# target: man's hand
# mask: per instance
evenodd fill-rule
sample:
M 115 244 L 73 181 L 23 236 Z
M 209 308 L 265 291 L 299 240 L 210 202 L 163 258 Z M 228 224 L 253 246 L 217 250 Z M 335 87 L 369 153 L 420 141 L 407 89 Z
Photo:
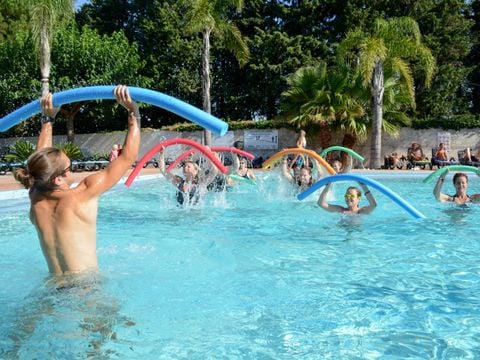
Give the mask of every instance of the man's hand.
M 136 103 L 132 99 L 129 94 L 129 92 L 127 86 L 123 85 L 119 85 L 114 89 L 114 93 L 118 103 L 122 105 L 124 107 L 130 112 L 134 112 L 136 117 L 138 113 L 138 107 Z
M 60 107 L 55 107 L 54 108 L 52 99 L 53 97 L 51 93 L 49 93 L 41 97 L 40 102 L 43 116 L 44 115 L 45 115 L 50 118 L 54 119 L 60 109 Z

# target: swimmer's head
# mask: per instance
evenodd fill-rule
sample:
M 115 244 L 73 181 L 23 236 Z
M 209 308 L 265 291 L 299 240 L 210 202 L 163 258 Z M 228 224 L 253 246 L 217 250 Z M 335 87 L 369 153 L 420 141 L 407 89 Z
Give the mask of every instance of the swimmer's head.
M 307 185 L 311 184 L 312 180 L 312 176 L 311 169 L 307 167 L 302 167 L 296 176 L 297 177 L 297 181 L 299 184 L 300 185 Z
M 186 175 L 190 175 L 195 176 L 198 174 L 199 170 L 199 168 L 197 164 L 192 161 L 185 161 L 183 167 L 183 173 Z
M 357 206 L 361 199 L 362 194 L 360 190 L 356 187 L 351 186 L 347 189 L 344 195 L 345 201 L 348 207 L 352 207 Z
M 340 161 L 336 160 L 334 160 L 332 164 L 332 168 L 338 173 L 341 172 L 342 167 L 342 163 Z
M 66 183 L 69 187 L 73 182 L 73 176 L 71 172 L 71 161 L 63 151 L 54 147 L 47 147 L 33 153 L 28 159 L 25 169 L 21 168 L 16 170 L 14 174 L 15 179 L 24 185 L 28 189 L 32 187 L 41 192 L 46 192 L 54 190 L 59 187 L 62 183 Z

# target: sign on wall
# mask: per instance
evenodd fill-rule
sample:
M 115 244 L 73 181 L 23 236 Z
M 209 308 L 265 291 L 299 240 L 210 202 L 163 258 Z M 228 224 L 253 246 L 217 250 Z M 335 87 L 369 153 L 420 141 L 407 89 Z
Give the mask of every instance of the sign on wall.
M 443 143 L 448 152 L 449 150 L 450 152 L 451 142 L 451 136 L 450 132 L 438 132 L 437 135 L 437 145 L 438 147 L 440 143 Z
M 244 145 L 245 149 L 250 150 L 258 149 L 265 150 L 278 150 L 278 130 L 244 130 Z

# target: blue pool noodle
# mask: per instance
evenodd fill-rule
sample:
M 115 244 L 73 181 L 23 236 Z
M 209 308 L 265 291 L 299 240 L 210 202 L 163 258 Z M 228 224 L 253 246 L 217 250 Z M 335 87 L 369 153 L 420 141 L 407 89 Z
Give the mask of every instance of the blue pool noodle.
M 416 219 L 421 219 L 426 217 L 417 210 L 410 204 L 394 192 L 380 183 L 372 179 L 362 176 L 354 174 L 349 173 L 347 174 L 339 174 L 322 178 L 297 196 L 298 200 L 303 200 L 317 190 L 323 186 L 327 184 L 342 181 L 355 181 L 369 186 L 381 192 L 403 208 Z
M 225 135 L 228 129 L 228 124 L 217 118 L 197 108 L 178 99 L 159 92 L 147 89 L 135 87 L 128 87 L 131 96 L 133 100 L 150 104 L 165 109 L 193 122 L 221 136 Z M 114 92 L 115 86 L 95 86 L 71 89 L 53 94 L 53 104 L 58 107 L 64 104 L 82 101 L 108 99 L 115 99 Z M 36 100 L 20 108 L 0 119 L 0 132 L 5 131 L 20 122 L 36 114 L 41 112 L 40 100 Z

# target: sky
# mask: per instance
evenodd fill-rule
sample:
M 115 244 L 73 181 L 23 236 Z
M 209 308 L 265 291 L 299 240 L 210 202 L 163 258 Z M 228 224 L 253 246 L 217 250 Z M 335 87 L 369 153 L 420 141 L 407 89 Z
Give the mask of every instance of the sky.
M 74 0 L 75 9 L 79 8 L 80 6 L 89 1 L 90 0 Z

